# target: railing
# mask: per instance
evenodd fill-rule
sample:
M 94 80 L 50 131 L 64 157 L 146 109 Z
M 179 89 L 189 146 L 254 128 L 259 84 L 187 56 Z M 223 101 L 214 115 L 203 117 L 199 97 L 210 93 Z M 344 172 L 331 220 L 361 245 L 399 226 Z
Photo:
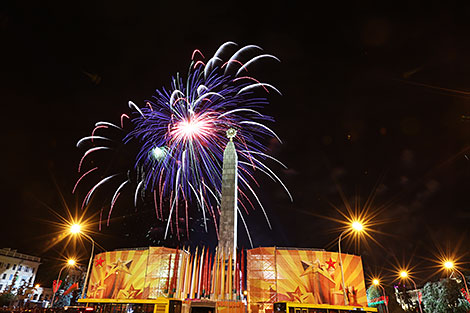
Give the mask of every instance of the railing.
M 0 255 L 9 256 L 32 261 L 36 262 L 40 262 L 41 259 L 38 257 L 28 255 L 20 253 L 19 254 L 16 250 L 4 249 L 0 249 Z

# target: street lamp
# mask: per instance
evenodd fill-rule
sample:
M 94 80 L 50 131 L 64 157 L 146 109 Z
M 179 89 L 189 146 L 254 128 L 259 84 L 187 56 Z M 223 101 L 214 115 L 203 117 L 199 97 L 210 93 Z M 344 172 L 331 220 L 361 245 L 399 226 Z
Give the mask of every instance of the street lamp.
M 443 264 L 446 269 L 452 269 L 454 267 L 454 263 L 451 261 L 445 261 L 444 264 Z
M 466 290 L 467 295 L 470 295 L 469 292 L 465 277 L 462 272 L 459 271 L 455 266 L 454 262 L 447 260 L 449 261 L 445 261 L 443 265 L 448 270 L 456 271 L 458 273 L 462 276 L 463 280 Z
M 354 221 L 351 225 L 352 228 L 357 231 L 361 231 L 363 230 L 363 226 L 360 222 L 356 221 Z
M 399 274 L 401 279 L 408 279 L 412 282 L 414 287 L 417 292 L 418 302 L 420 313 L 423 313 L 421 305 L 421 301 L 419 291 L 417 288 L 416 284 L 412 278 L 410 277 L 406 271 L 402 270 Z
M 82 235 L 86 238 L 91 241 L 92 245 L 91 253 L 88 266 L 82 291 L 81 298 L 84 299 L 85 297 L 85 290 L 86 290 L 89 273 L 91 266 L 93 258 L 94 252 L 94 247 L 95 243 L 93 239 L 88 235 L 86 233 L 82 232 L 82 226 L 76 223 L 71 225 L 69 230 L 71 234 L 76 235 Z
M 77 262 L 73 259 L 68 259 L 65 265 L 64 264 L 59 272 L 56 282 L 56 284 L 59 284 L 60 277 L 62 272 L 64 268 L 69 267 L 73 267 L 76 263 Z M 54 303 L 55 295 L 57 291 L 58 291 L 60 286 L 58 286 L 56 291 L 53 290 L 53 296 L 51 302 L 51 307 L 53 307 Z M 36 286 L 39 287 L 39 285 Z
M 372 281 L 374 285 L 380 287 L 382 289 L 383 293 L 384 301 L 386 308 L 387 313 L 389 313 L 388 302 L 386 296 L 385 290 L 383 286 L 381 285 L 379 280 L 377 279 L 373 279 L 373 281 Z
M 81 232 L 81 225 L 79 224 L 74 224 L 70 226 L 70 232 L 73 234 L 77 234 Z
M 342 282 L 343 295 L 344 299 L 344 303 L 347 307 L 348 303 L 347 295 L 345 287 L 344 273 L 341 252 L 341 242 L 342 236 L 346 233 L 350 231 L 354 231 L 359 232 L 363 231 L 363 224 L 358 221 L 353 221 L 348 229 L 344 230 L 340 235 L 338 239 L 338 245 L 340 265 Z

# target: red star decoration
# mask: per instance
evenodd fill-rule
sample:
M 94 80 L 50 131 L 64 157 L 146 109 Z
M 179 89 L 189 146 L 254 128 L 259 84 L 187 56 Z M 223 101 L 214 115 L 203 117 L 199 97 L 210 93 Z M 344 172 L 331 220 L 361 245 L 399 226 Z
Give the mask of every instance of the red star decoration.
M 99 258 L 95 260 L 95 266 L 100 266 L 102 267 L 105 260 L 100 257 Z
M 294 292 L 287 292 L 288 296 L 290 297 L 290 301 L 302 302 L 301 301 L 301 296 L 303 295 L 299 287 L 298 285 Z
M 327 265 L 328 263 L 328 269 L 326 270 L 329 270 L 331 268 L 335 269 L 335 266 L 336 262 L 331 259 L 331 256 L 329 260 L 329 261 L 326 262 Z

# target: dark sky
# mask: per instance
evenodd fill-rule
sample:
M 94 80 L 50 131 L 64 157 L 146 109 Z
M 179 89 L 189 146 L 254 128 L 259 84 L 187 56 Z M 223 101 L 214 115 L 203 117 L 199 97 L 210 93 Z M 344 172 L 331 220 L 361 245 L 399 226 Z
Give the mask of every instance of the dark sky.
M 375 242 L 357 249 L 345 243 L 345 251 L 362 254 L 367 274 L 379 272 L 386 276 L 397 260 L 414 265 L 418 284 L 430 279 L 432 260 L 439 248 L 457 252 L 463 262 L 469 261 L 468 249 L 470 212 L 468 205 L 470 169 L 470 7 L 429 1 L 379 2 L 357 1 L 351 6 L 342 6 L 338 1 L 326 6 L 306 7 L 295 1 L 207 3 L 203 2 L 152 1 L 152 5 L 116 1 L 80 3 L 75 6 L 59 1 L 35 2 L 16 1 L 2 4 L 0 19 L 2 62 L 1 98 L 2 102 L 2 208 L 1 245 L 44 257 L 43 278 L 55 271 L 55 260 L 68 251 L 62 244 L 49 248 L 56 230 L 47 221 L 59 221 L 47 207 L 65 216 L 61 195 L 74 213 L 80 199 L 70 194 L 77 177 L 76 168 L 82 152 L 75 148 L 77 140 L 89 134 L 95 122 L 102 120 L 118 123 L 121 113 L 128 112 L 127 103 L 130 99 L 139 104 L 152 95 L 155 89 L 167 86 L 175 72 L 186 73 L 193 49 L 199 49 L 208 57 L 225 41 L 234 41 L 241 45 L 256 44 L 281 59 L 282 63 L 264 63 L 256 76 L 276 86 L 284 95 L 270 97 L 271 104 L 264 111 L 277 119 L 273 127 L 283 140 L 284 145 L 271 145 L 271 152 L 290 167 L 288 171 L 276 170 L 295 196 L 292 205 L 279 186 L 264 179 L 260 193 L 275 228 L 269 231 L 258 209 L 248 218 L 255 246 L 268 245 L 324 248 L 338 237 L 339 223 L 320 217 L 341 218 L 331 204 L 344 208 L 339 189 L 343 190 L 348 202 L 363 204 L 369 195 L 376 194 L 370 210 L 380 213 L 373 219 L 381 225 L 371 225 Z M 126 225 L 120 217 L 94 237 L 107 249 L 151 244 L 133 233 L 137 228 L 131 224 L 148 217 L 143 209 L 127 219 L 133 223 Z M 85 72 L 100 78 L 99 82 L 87 76 Z M 120 210 L 116 217 L 126 216 L 126 210 Z M 200 235 L 202 243 L 214 240 Z M 241 234 L 242 245 L 248 245 L 245 236 Z M 90 207 L 89 214 L 98 212 Z

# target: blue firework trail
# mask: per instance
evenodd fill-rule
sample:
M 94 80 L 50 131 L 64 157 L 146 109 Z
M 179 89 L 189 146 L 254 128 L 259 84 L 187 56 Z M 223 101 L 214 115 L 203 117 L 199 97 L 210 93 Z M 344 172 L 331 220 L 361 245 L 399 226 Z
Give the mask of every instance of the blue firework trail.
M 105 177 L 90 189 L 83 201 L 83 206 L 87 205 L 98 188 L 119 179 L 119 184 L 111 199 L 108 220 L 119 195 L 125 190 L 133 188 L 135 206 L 147 196 L 152 194 L 157 218 L 167 220 L 165 239 L 171 226 L 175 222 L 178 239 L 180 235 L 178 218 L 184 214 L 186 222 L 186 231 L 189 236 L 188 221 L 188 203 L 196 204 L 202 212 L 205 228 L 207 232 L 206 219 L 213 219 L 216 228 L 221 195 L 223 151 L 228 141 L 226 133 L 229 128 L 237 129 L 237 136 L 233 139 L 238 156 L 239 213 L 251 243 L 251 239 L 240 207 L 248 213 L 247 206 L 260 206 L 270 227 L 268 216 L 252 185 L 257 183 L 253 175 L 255 171 L 260 171 L 283 186 L 292 201 L 290 193 L 276 174 L 263 162 L 270 158 L 285 167 L 281 162 L 267 154 L 266 142 L 273 137 L 280 141 L 276 133 L 265 124 L 274 121 L 272 117 L 260 112 L 269 102 L 265 97 L 256 96 L 261 92 L 280 92 L 272 85 L 263 83 L 248 75 L 248 69 L 260 59 L 280 60 L 270 54 L 260 54 L 261 48 L 252 44 L 239 49 L 235 43 L 228 42 L 223 44 L 205 64 L 199 50 L 194 51 L 186 80 L 179 76 L 173 77 L 169 88 L 157 90 L 155 95 L 141 107 L 130 101 L 131 117 L 123 113 L 120 126 L 106 122 L 97 123 L 92 135 L 81 139 L 76 145 L 88 147 L 80 161 L 79 173 L 89 155 L 102 151 L 117 151 L 117 144 L 126 150 L 136 146 L 133 163 L 124 173 L 114 173 Z M 75 189 L 85 176 L 100 172 L 98 166 L 85 172 L 78 180 Z M 119 134 L 119 140 L 113 140 L 101 134 L 111 132 Z M 163 199 L 169 199 L 169 210 L 163 210 Z M 235 51 L 227 61 L 223 59 L 231 51 Z M 254 205 L 250 198 L 256 200 Z

